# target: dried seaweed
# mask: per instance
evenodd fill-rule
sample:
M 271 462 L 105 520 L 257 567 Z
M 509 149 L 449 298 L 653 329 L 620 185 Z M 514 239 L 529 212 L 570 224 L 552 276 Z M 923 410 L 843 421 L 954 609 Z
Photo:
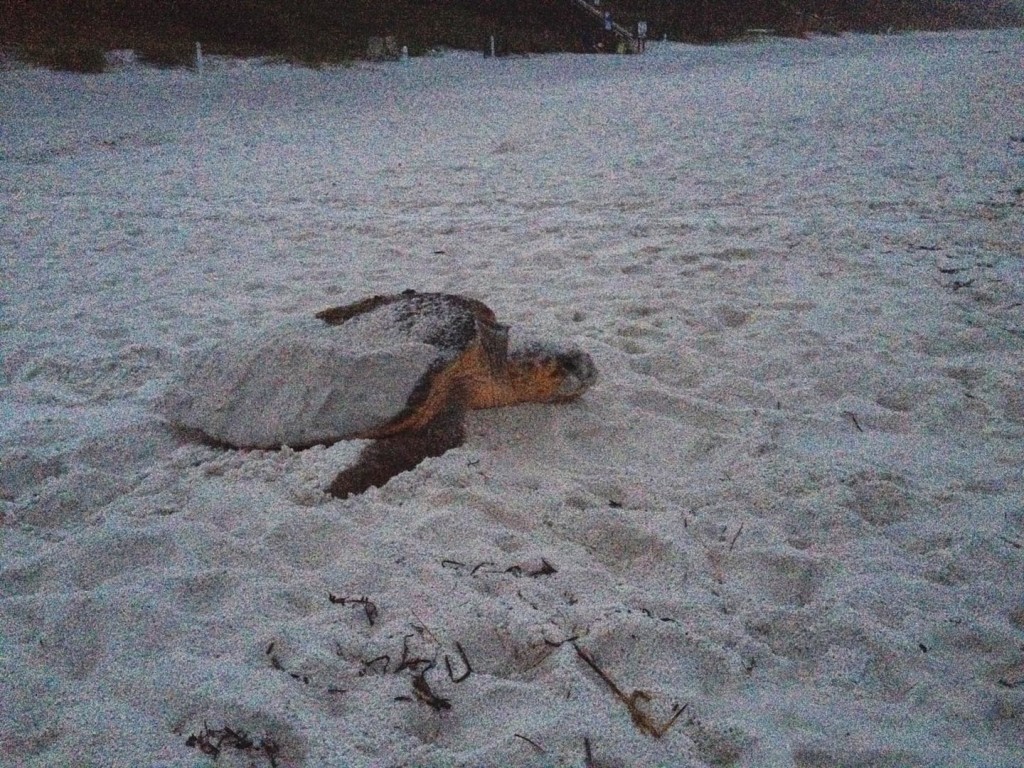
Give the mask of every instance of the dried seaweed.
M 630 695 L 626 695 L 610 677 L 603 671 L 590 654 L 575 643 L 572 644 L 578 656 L 599 676 L 626 707 L 635 726 L 641 731 L 655 738 L 661 738 L 672 726 L 688 705 L 677 707 L 668 721 L 658 726 L 649 715 L 641 709 L 641 704 L 650 701 L 650 695 L 641 690 L 634 690 Z
M 398 665 L 394 671 L 396 674 L 406 669 L 410 669 L 414 671 L 419 671 L 423 668 L 428 669 L 434 666 L 435 662 L 434 659 L 410 656 L 409 654 L 408 639 L 415 636 L 410 634 L 403 637 L 402 654 Z
M 542 557 L 538 566 L 527 566 L 516 564 L 503 568 L 499 565 L 490 561 L 479 562 L 468 571 L 471 576 L 476 576 L 481 572 L 485 574 L 506 574 L 516 577 L 527 577 L 534 578 L 554 574 L 558 572 L 557 568 L 546 559 Z M 442 559 L 441 567 L 462 571 L 468 567 L 466 563 L 452 559 Z
M 377 605 L 367 597 L 340 597 L 328 592 L 328 598 L 331 603 L 344 606 L 351 605 L 362 605 L 368 622 L 371 627 L 375 625 L 379 612 Z
M 538 754 L 546 754 L 546 750 L 530 738 L 518 733 L 514 733 L 512 737 L 518 738 L 524 741 L 531 746 L 536 750 Z
M 466 654 L 461 644 L 456 641 L 455 645 L 466 671 L 458 679 L 454 675 L 449 656 L 445 654 L 445 663 L 450 680 L 454 683 L 460 683 L 467 679 L 473 671 Z
M 267 758 L 270 768 L 277 768 L 278 764 L 277 759 L 280 753 L 280 748 L 273 739 L 265 738 L 261 739 L 257 742 L 244 731 L 226 726 L 220 729 L 211 729 L 205 722 L 203 728 L 198 734 L 191 734 L 186 741 L 186 746 L 197 749 L 216 760 L 225 749 L 232 749 L 257 755 L 261 754 Z
M 389 670 L 391 660 L 389 655 L 383 654 L 372 659 L 362 661 L 364 669 L 359 672 L 361 676 L 371 672 L 378 675 L 386 674 Z M 378 667 L 383 661 L 383 668 Z
M 273 654 L 275 643 L 271 642 L 264 653 L 269 657 L 270 666 L 275 670 L 284 672 L 294 679 L 301 682 L 307 686 L 310 682 L 310 678 L 306 675 L 293 672 L 286 669 L 277 655 Z
M 451 704 L 450 700 L 439 696 L 433 692 L 425 678 L 425 674 L 426 670 L 420 672 L 413 678 L 412 683 L 413 692 L 418 700 L 428 705 L 438 711 L 451 709 Z

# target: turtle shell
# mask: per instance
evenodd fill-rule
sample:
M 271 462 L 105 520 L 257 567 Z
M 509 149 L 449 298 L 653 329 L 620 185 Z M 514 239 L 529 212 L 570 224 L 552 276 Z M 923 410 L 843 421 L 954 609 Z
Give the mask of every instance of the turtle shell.
M 459 394 L 436 391 L 449 381 L 443 374 L 468 354 L 475 354 L 498 372 L 504 364 L 507 340 L 506 329 L 497 323 L 491 310 L 479 302 L 462 296 L 410 292 L 374 297 L 295 320 L 245 338 L 219 343 L 186 366 L 160 402 L 160 411 L 175 425 L 201 432 L 214 441 L 241 448 L 301 447 L 359 437 L 380 437 L 399 432 L 405 422 L 423 423 L 433 417 L 430 413 L 416 419 L 418 409 L 450 407 Z

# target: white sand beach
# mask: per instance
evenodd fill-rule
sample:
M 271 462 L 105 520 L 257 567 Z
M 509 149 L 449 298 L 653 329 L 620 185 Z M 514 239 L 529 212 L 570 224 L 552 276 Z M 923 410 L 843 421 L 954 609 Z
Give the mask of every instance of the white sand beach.
M 490 60 L 469 53 L 321 70 L 211 59 L 202 74 L 124 66 L 94 77 L 13 67 L 0 72 L 0 763 L 4 768 L 103 767 L 722 767 L 1024 766 L 1024 35 L 1011 31 L 776 40 L 717 47 L 653 44 L 642 57 L 554 55 Z M 593 356 L 602 378 L 580 401 L 471 413 L 466 444 L 343 502 L 322 491 L 361 447 L 358 442 L 298 451 L 228 451 L 193 442 L 169 427 L 153 408 L 180 367 L 214 342 L 371 295 L 409 289 L 463 293 L 486 302 L 504 322 L 577 343 Z

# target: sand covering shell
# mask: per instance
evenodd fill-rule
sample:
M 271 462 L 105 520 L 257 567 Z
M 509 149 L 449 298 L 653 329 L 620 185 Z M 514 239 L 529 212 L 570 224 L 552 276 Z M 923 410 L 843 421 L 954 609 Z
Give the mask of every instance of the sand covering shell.
M 208 437 L 234 446 L 248 448 L 300 447 L 352 437 L 391 419 L 401 412 L 419 381 L 432 366 L 445 363 L 459 350 L 436 345 L 438 329 L 446 327 L 444 314 L 420 316 L 413 322 L 397 322 L 391 307 L 384 307 L 335 326 L 316 318 L 302 318 L 245 339 L 218 344 L 186 367 L 161 401 L 160 410 L 174 424 L 204 432 Z

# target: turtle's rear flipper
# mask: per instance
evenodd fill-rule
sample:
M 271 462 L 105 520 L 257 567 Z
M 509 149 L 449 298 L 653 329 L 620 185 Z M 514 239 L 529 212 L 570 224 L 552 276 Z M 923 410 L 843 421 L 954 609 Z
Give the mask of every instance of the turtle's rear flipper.
M 465 408 L 451 404 L 440 411 L 436 417 L 424 427 L 375 441 L 361 452 L 355 465 L 339 473 L 326 491 L 333 496 L 343 498 L 363 492 L 370 488 L 383 486 L 389 479 L 402 472 L 411 470 L 426 458 L 439 456 L 462 443 L 465 437 L 463 420 Z

